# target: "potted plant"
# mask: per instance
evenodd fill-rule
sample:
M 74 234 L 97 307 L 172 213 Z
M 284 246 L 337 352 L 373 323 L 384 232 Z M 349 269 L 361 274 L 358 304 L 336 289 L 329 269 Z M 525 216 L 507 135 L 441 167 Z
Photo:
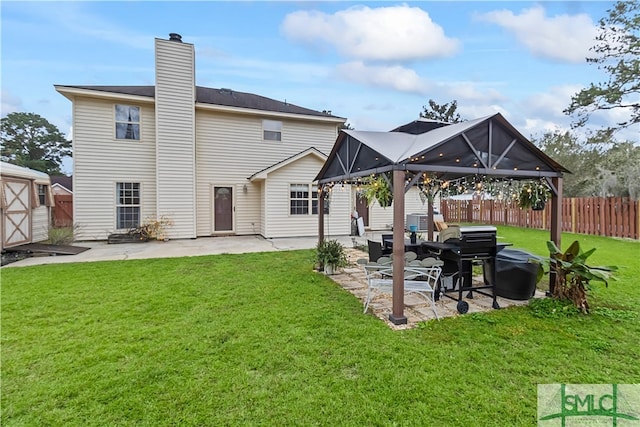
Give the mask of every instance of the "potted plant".
M 584 313 L 588 313 L 589 307 L 587 295 L 591 281 L 603 282 L 608 287 L 608 280 L 615 279 L 612 274 L 617 270 L 617 266 L 589 266 L 586 262 L 587 258 L 593 254 L 595 247 L 586 252 L 582 252 L 579 241 L 574 241 L 564 253 L 552 241 L 548 241 L 547 245 L 551 255 L 547 258 L 531 260 L 538 262 L 543 266 L 537 278 L 551 271 L 555 271 L 555 281 L 552 286 L 551 296 L 559 300 L 568 300 Z
M 524 184 L 521 189 L 518 198 L 518 206 L 523 209 L 543 210 L 547 201 L 551 195 L 549 188 L 543 181 L 532 181 Z
M 390 184 L 387 180 L 384 175 L 380 174 L 381 175 L 371 175 L 364 179 L 362 187 L 361 194 L 366 200 L 369 207 L 372 204 L 374 200 L 377 200 L 380 206 L 384 208 L 391 206 L 393 199 L 393 193 Z
M 323 269 L 326 274 L 333 274 L 337 268 L 344 267 L 348 264 L 346 254 L 344 248 L 341 243 L 336 240 L 324 240 L 318 243 L 315 249 L 316 253 L 316 259 L 319 265 Z

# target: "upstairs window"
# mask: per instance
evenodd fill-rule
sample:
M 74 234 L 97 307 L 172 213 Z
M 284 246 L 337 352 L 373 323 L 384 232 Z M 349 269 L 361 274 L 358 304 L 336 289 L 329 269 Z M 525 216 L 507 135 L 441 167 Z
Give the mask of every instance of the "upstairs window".
M 115 123 L 116 139 L 136 140 L 140 140 L 140 107 L 124 105 L 115 105 Z
M 140 224 L 140 183 L 120 182 L 116 184 L 116 224 L 118 229 L 128 229 L 138 227 Z
M 280 121 L 267 120 L 263 120 L 263 139 L 266 141 L 281 141 L 282 131 L 282 122 Z

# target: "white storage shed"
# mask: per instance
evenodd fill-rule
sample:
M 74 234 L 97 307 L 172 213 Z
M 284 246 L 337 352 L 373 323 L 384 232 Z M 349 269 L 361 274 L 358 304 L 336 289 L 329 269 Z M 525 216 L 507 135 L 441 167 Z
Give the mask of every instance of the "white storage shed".
M 1 232 L 0 240 L 2 249 L 18 246 L 23 244 L 39 242 L 48 239 L 52 206 L 54 202 L 49 175 L 41 172 L 0 161 L 0 192 Z

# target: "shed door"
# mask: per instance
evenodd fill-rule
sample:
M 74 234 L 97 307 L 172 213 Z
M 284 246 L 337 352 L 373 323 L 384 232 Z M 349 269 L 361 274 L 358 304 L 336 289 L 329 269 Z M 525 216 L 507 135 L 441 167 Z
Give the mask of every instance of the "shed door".
M 214 226 L 214 232 L 229 232 L 233 231 L 233 187 L 229 186 L 214 186 L 213 190 Z
M 6 202 L 2 221 L 3 241 L 2 239 L 3 247 L 9 247 L 31 242 L 31 222 L 30 195 L 31 183 L 29 180 L 11 179 L 3 179 L 2 184 L 2 189 Z

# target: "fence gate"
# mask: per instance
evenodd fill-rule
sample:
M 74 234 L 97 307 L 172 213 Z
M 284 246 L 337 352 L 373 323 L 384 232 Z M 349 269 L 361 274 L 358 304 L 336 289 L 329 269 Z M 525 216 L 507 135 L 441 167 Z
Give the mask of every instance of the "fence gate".
M 3 207 L 2 224 L 2 247 L 9 247 L 31 242 L 31 219 L 30 198 L 31 181 L 12 178 L 3 178 L 2 183 L 2 192 L 5 198 L 5 206 Z
M 59 227 L 67 227 L 73 225 L 73 196 L 65 194 L 57 194 L 53 196 L 55 200 L 55 205 L 53 213 L 53 218 L 54 226 Z

